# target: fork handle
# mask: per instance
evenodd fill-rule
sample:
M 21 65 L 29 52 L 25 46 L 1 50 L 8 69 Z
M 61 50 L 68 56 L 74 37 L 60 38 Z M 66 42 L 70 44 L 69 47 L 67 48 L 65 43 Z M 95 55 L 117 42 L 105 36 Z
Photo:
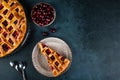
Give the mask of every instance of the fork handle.
M 23 80 L 27 80 L 26 77 L 25 72 L 26 71 L 22 70 L 22 74 Z

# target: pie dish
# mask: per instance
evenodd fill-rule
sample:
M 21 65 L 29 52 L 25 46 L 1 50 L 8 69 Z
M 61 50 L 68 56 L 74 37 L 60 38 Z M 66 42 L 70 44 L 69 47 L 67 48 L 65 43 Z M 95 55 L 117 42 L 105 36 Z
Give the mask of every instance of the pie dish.
M 39 41 L 38 46 L 40 50 L 40 53 L 44 55 L 48 61 L 49 66 L 52 72 L 52 73 L 55 77 L 60 75 L 69 65 L 70 64 L 70 60 L 65 57 L 61 55 L 50 47 L 45 44 L 41 42 L 40 43 Z
M 0 57 L 3 57 L 7 55 L 12 53 L 22 42 L 24 39 L 26 32 L 27 27 L 26 22 L 26 16 L 24 10 L 22 6 L 18 1 L 19 0 L 2 0 L 1 4 L 0 5 Z
M 49 38 L 42 39 L 41 41 L 36 44 L 33 50 L 32 55 L 32 59 L 33 65 L 37 71 L 45 76 L 50 77 L 56 77 L 62 74 L 68 70 L 71 64 L 72 60 L 72 53 L 69 47 L 66 43 L 67 42 L 65 42 L 62 40 L 58 38 L 53 37 L 49 37 Z M 56 51 L 56 52 L 60 54 L 57 55 L 65 56 L 64 57 L 70 61 L 70 62 L 66 67 L 66 69 L 64 66 L 64 70 L 60 72 L 58 72 L 60 73 L 56 75 L 52 72 L 55 72 L 51 70 L 53 68 L 50 68 L 50 66 L 46 57 L 45 58 L 45 54 L 44 56 L 40 51 L 40 47 L 39 49 L 38 43 L 42 43 L 41 42 L 48 46 L 52 49 Z

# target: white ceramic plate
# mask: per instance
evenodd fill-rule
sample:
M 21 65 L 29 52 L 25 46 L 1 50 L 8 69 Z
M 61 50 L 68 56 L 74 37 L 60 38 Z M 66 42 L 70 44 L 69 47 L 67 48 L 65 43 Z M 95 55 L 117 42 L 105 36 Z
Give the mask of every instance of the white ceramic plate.
M 33 50 L 32 55 L 32 61 L 35 68 L 38 72 L 48 77 L 54 77 L 48 65 L 48 61 L 47 60 L 43 55 L 39 53 L 39 49 L 37 45 L 38 44 L 36 44 Z M 41 42 L 42 42 L 56 51 L 61 55 L 65 56 L 67 58 L 72 62 L 72 53 L 68 45 L 62 40 L 58 38 L 50 37 L 51 38 L 46 38 L 40 41 Z M 65 70 L 68 70 L 69 66 L 68 68 Z

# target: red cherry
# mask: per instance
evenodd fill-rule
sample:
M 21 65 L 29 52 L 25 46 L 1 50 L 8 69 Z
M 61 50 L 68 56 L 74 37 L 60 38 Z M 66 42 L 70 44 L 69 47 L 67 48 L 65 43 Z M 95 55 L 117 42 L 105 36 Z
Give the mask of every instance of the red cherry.
M 42 35 L 44 36 L 48 36 L 48 32 L 43 32 Z
M 50 28 L 50 32 L 55 33 L 56 31 L 56 29 L 54 28 Z
M 49 21 L 51 20 L 47 18 L 46 21 L 50 22 Z

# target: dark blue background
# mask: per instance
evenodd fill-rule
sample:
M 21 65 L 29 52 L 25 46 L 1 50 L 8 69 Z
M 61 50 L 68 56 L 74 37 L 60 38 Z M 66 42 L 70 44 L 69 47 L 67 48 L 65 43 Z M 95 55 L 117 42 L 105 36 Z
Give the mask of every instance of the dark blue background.
M 27 73 L 28 80 L 120 80 L 120 0 L 20 0 L 21 4 L 24 6 L 27 16 L 28 21 L 28 25 L 31 29 L 31 33 L 26 43 L 20 50 L 15 53 L 4 58 L 0 59 L 0 80 L 22 80 L 22 78 L 19 74 L 19 73 L 9 66 L 9 61 L 18 60 L 22 61 L 26 61 L 27 63 L 26 73 Z M 57 31 L 56 33 L 50 33 L 48 37 L 57 37 L 62 39 L 67 42 L 70 47 L 71 47 L 73 58 L 72 64 L 70 68 L 67 72 L 60 76 L 56 78 L 48 78 L 40 74 L 34 69 L 31 58 L 33 48 L 37 42 L 44 38 L 41 34 L 44 31 L 49 31 L 50 27 L 54 27 L 58 30 Z M 57 15 L 56 19 L 54 23 L 48 27 L 44 28 L 41 28 L 37 26 L 33 23 L 31 19 L 30 14 L 32 7 L 37 3 L 42 1 L 43 2 L 47 2 L 53 5 L 56 10 Z

